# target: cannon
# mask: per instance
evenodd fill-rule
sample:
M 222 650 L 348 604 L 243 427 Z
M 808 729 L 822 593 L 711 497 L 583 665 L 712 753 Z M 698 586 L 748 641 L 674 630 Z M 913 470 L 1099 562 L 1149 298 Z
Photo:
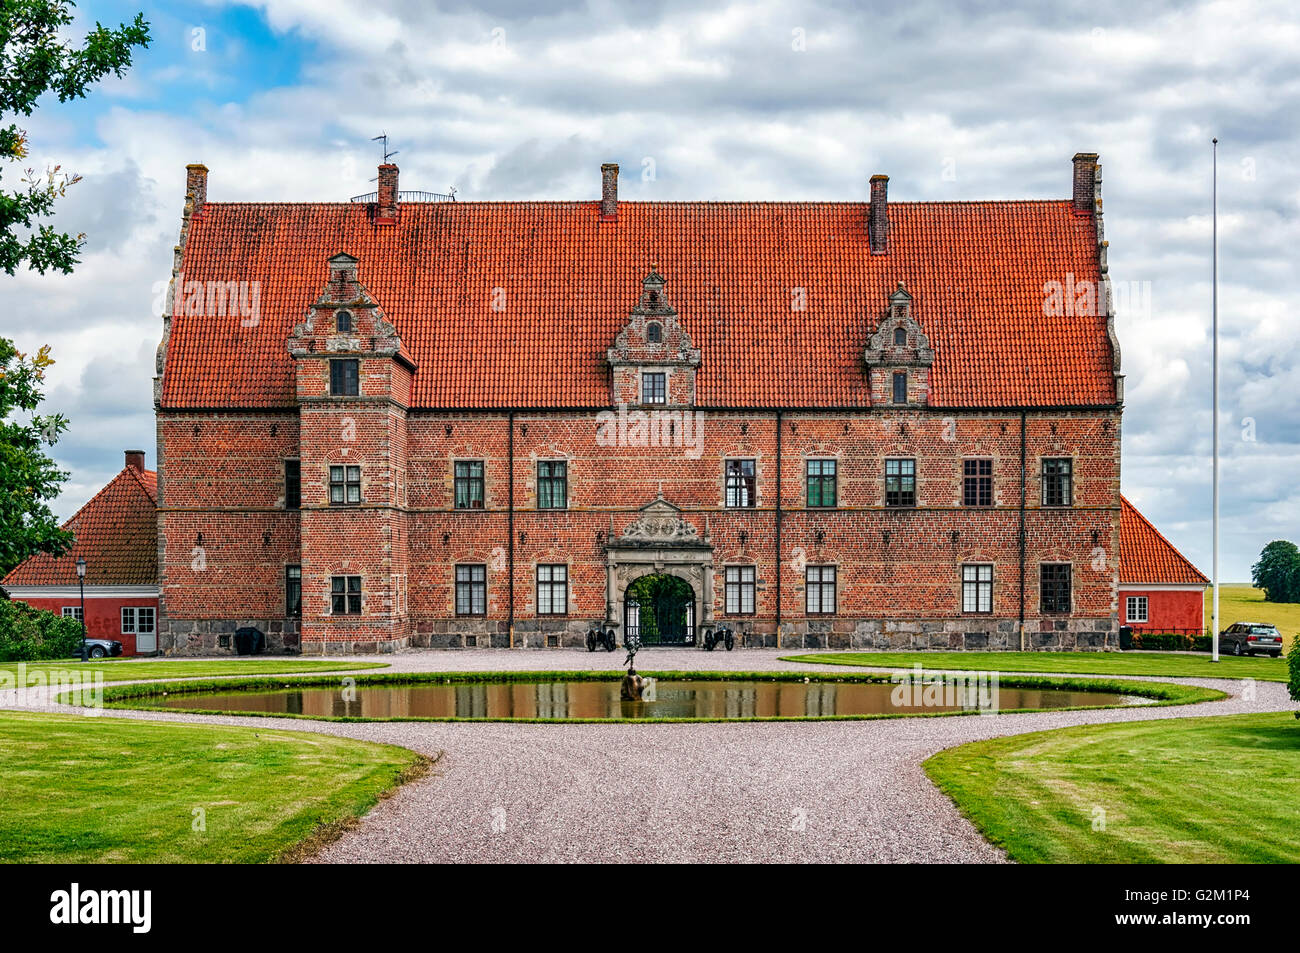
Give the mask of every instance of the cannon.
M 705 650 L 711 651 L 719 644 L 723 644 L 727 651 L 731 651 L 735 644 L 734 634 L 730 627 L 725 626 L 705 626 L 703 633 L 703 642 Z
M 598 647 L 602 647 L 608 652 L 613 652 L 616 647 L 616 637 L 613 628 L 608 625 L 604 626 L 594 626 L 589 629 L 586 638 L 586 644 L 588 652 L 594 652 Z

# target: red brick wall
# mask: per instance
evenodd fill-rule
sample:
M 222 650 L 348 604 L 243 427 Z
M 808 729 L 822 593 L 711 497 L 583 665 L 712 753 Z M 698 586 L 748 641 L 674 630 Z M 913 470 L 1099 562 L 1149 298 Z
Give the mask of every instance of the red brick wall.
M 285 564 L 302 563 L 305 649 L 360 652 L 407 644 L 461 645 L 465 635 L 481 636 L 479 645 L 510 643 L 507 414 L 406 412 L 399 406 L 410 376 L 400 365 L 378 358 L 363 363 L 363 399 L 316 399 L 324 361 L 299 360 L 302 414 L 159 414 L 160 457 L 166 469 L 162 527 L 165 616 L 181 635 L 173 650 L 206 650 L 222 620 L 233 618 L 282 624 L 284 648 L 293 648 L 297 627 L 283 617 Z M 1016 412 L 875 411 L 785 414 L 782 436 L 781 612 L 784 644 L 1019 647 L 1020 415 Z M 773 413 L 703 413 L 700 441 L 680 416 L 658 434 L 665 446 L 608 446 L 618 423 L 601 428 L 595 413 L 517 413 L 514 438 L 514 615 L 517 642 L 545 632 L 571 643 L 606 613 L 605 536 L 620 533 L 660 489 L 714 545 L 714 613 L 723 613 L 725 564 L 756 565 L 757 612 L 743 621 L 756 643 L 776 643 L 776 421 Z M 1028 415 L 1025 613 L 1028 647 L 1092 646 L 1114 629 L 1119 507 L 1119 414 L 1101 411 Z M 801 564 L 831 561 L 839 565 L 839 607 L 833 619 L 805 618 Z M 536 620 L 534 567 L 541 561 L 569 564 L 569 620 Z M 460 561 L 488 565 L 488 612 L 482 620 L 454 617 L 453 566 Z M 966 560 L 995 563 L 993 616 L 967 617 L 960 612 L 959 565 Z M 894 455 L 917 459 L 918 507 L 904 511 L 883 508 L 883 460 Z M 812 456 L 839 460 L 838 507 L 831 511 L 804 510 L 804 464 Z M 1040 507 L 1039 460 L 1046 455 L 1074 458 L 1074 505 L 1063 510 Z M 1073 607 L 1068 617 L 1045 616 L 1038 610 L 1041 561 L 1072 563 Z M 996 507 L 980 511 L 961 506 L 961 460 L 972 455 L 994 459 Z M 723 461 L 731 456 L 756 459 L 758 508 L 725 511 Z M 484 459 L 486 510 L 452 511 L 452 462 Z M 568 460 L 569 510 L 536 511 L 536 460 Z M 327 466 L 346 461 L 363 465 L 363 505 L 344 509 L 325 506 Z M 325 614 L 330 575 L 362 574 L 366 605 L 360 618 Z M 303 511 L 284 512 L 280 462 L 287 456 L 301 457 Z M 194 571 L 190 553 L 197 533 L 204 533 L 207 567 Z

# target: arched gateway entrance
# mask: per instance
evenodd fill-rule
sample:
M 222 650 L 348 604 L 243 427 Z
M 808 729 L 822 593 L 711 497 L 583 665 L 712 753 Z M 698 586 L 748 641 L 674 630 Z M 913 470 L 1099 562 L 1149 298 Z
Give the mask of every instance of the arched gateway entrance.
M 695 645 L 695 593 L 691 586 L 680 578 L 664 573 L 656 573 L 640 577 L 627 587 L 624 598 L 624 639 L 637 635 L 644 646 L 675 645 Z
M 620 642 L 635 633 L 645 645 L 698 645 L 697 631 L 712 622 L 713 548 L 707 534 L 702 538 L 695 527 L 681 515 L 681 510 L 660 496 L 642 508 L 638 516 L 616 539 L 612 533 L 606 544 L 608 581 L 607 620 L 621 630 Z

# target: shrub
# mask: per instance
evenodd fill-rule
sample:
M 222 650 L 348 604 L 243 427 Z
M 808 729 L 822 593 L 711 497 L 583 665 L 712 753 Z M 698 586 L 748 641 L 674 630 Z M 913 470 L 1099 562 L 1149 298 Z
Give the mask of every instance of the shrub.
M 0 661 L 34 661 L 67 658 L 79 653 L 82 636 L 82 624 L 74 618 L 61 616 L 49 611 L 33 608 L 20 601 L 0 600 Z
M 1212 650 L 1211 638 L 1207 635 L 1195 636 L 1179 633 L 1133 632 L 1127 646 L 1121 644 L 1121 648 L 1126 648 L 1163 651 L 1197 651 L 1208 652 Z
M 1288 688 L 1291 699 L 1300 702 L 1300 639 L 1295 639 L 1292 646 L 1287 655 L 1287 660 L 1289 671 L 1289 678 Z M 1300 719 L 1300 712 L 1296 712 L 1296 717 Z

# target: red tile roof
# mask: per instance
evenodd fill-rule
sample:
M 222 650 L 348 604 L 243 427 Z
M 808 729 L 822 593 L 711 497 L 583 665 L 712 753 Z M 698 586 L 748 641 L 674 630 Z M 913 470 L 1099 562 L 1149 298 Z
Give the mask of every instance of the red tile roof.
M 1132 583 L 1189 584 L 1209 584 L 1210 580 L 1188 560 L 1125 498 L 1121 496 L 1121 552 L 1119 576 L 1121 585 Z
M 328 258 L 342 250 L 360 259 L 359 273 L 417 363 L 411 404 L 417 407 L 604 407 L 609 399 L 605 352 L 624 325 L 653 261 L 668 281 L 666 293 L 703 357 L 696 395 L 701 406 L 860 406 L 869 402 L 862 352 L 900 279 L 915 297 L 914 312 L 933 343 L 932 403 L 940 406 L 1091 405 L 1115 402 L 1113 359 L 1104 315 L 1045 317 L 1043 285 L 1050 281 L 1099 279 L 1094 222 L 1063 201 L 889 204 L 889 254 L 871 255 L 866 233 L 867 205 L 860 203 L 619 203 L 617 221 L 600 222 L 597 202 L 404 203 L 396 226 L 375 226 L 364 204 L 207 204 L 192 222 L 183 258 L 184 281 L 261 281 L 260 322 L 250 329 L 231 317 L 177 315 L 173 322 L 161 397 L 164 407 L 282 407 L 294 405 L 293 370 L 285 339 L 326 284 Z M 807 310 L 791 311 L 792 288 L 806 289 Z M 505 311 L 490 308 L 496 288 L 505 289 Z
M 68 552 L 56 558 L 46 554 L 33 555 L 14 568 L 0 583 L 5 586 L 76 585 L 75 563 L 80 556 L 87 560 L 86 585 L 148 585 L 157 583 L 157 530 L 156 515 L 157 477 L 155 471 L 139 471 L 127 466 L 62 526 L 76 535 L 76 542 Z

